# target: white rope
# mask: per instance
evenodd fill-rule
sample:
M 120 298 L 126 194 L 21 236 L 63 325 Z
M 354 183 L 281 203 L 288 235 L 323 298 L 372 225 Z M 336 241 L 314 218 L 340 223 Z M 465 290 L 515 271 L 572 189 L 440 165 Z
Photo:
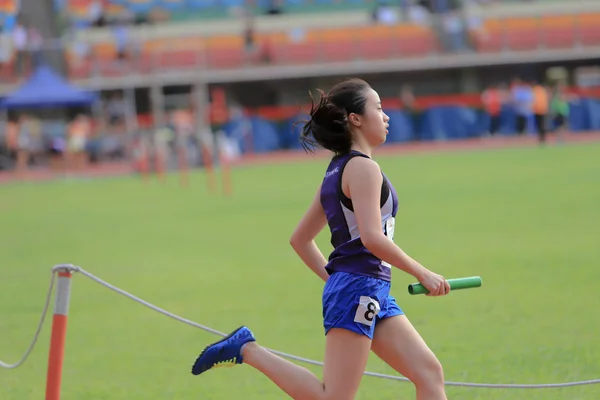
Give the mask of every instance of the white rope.
M 185 324 L 195 327 L 218 336 L 226 336 L 227 334 L 179 316 L 154 305 L 127 292 L 101 279 L 77 266 L 64 265 L 54 267 L 49 291 L 44 308 L 44 312 L 32 343 L 24 356 L 17 364 L 11 365 L 0 363 L 0 366 L 7 368 L 15 368 L 21 364 L 27 357 L 33 348 L 37 340 L 48 306 L 54 282 L 55 273 L 59 270 L 63 269 L 67 269 L 73 272 L 78 272 L 103 286 L 112 290 L 151 309 Z M 594 379 L 592 380 L 579 381 L 560 383 L 538 384 L 500 384 L 482 383 L 460 382 L 446 381 L 444 385 L 451 386 L 487 388 L 538 389 L 556 388 L 600 384 L 600 379 Z M 266 349 L 277 355 L 293 360 L 317 366 L 323 366 L 322 362 L 317 361 L 271 349 Z M 363 374 L 369 376 L 398 381 L 409 381 L 408 378 L 377 373 L 367 371 Z
M 219 336 L 225 337 L 227 334 L 176 315 L 141 299 L 127 292 L 108 283 L 79 267 L 75 267 L 76 271 L 102 285 L 143 305 L 158 312 L 176 320 Z M 445 381 L 446 386 L 476 387 L 483 388 L 515 388 L 530 389 L 553 388 L 600 384 L 600 379 L 580 381 L 573 382 L 544 384 L 501 384 L 479 383 L 461 382 Z M 282 357 L 301 362 L 317 366 L 323 366 L 322 362 L 317 361 L 294 355 L 271 349 L 266 349 L 273 353 Z M 365 375 L 380 378 L 401 381 L 409 381 L 408 378 L 377 373 L 366 371 Z
M 44 323 L 47 312 L 50 302 L 54 285 L 56 275 L 55 270 L 53 270 L 49 287 L 45 302 L 39 323 L 35 332 L 33 339 L 28 348 L 24 354 L 19 361 L 13 364 L 10 364 L 0 361 L 0 367 L 8 369 L 13 369 L 18 367 L 23 364 L 30 354 L 35 346 Z

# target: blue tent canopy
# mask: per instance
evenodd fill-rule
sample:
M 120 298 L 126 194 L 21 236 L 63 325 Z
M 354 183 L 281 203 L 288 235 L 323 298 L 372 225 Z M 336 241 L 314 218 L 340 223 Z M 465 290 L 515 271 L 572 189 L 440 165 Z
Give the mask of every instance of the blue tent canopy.
M 67 106 L 79 106 L 90 105 L 96 100 L 97 96 L 95 93 L 85 91 L 70 84 L 48 66 L 39 66 L 22 86 L 12 93 L 9 93 L 0 104 L 4 108 L 43 108 Z

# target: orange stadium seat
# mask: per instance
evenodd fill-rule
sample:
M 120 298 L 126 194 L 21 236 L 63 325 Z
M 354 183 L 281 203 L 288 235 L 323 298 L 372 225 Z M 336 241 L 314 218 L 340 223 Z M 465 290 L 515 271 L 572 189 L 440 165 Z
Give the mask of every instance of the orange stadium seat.
M 540 44 L 540 32 L 541 34 L 540 26 L 537 18 L 527 17 L 519 17 L 517 18 L 507 18 L 502 20 L 507 45 L 510 50 L 532 50 L 537 48 Z
M 207 68 L 221 69 L 224 68 L 237 68 L 244 64 L 244 47 L 243 38 L 239 35 L 225 35 L 207 38 L 205 41 L 205 52 L 206 57 L 205 64 Z
M 576 21 L 578 29 L 578 38 L 583 45 L 600 45 L 600 13 L 595 13 L 593 14 L 581 14 L 576 17 Z
M 573 47 L 575 39 L 575 17 L 572 15 L 556 16 L 542 16 L 539 21 L 542 41 L 547 48 L 569 48 Z
M 439 49 L 438 43 L 434 33 L 428 27 L 417 25 L 400 25 L 395 28 L 397 41 L 395 45 L 398 49 L 399 53 L 401 57 L 414 56 L 424 56 Z
M 73 55 L 68 52 L 67 51 L 65 57 L 67 64 L 67 74 L 70 79 L 81 79 L 88 78 L 90 75 L 92 64 L 91 60 L 78 59 L 77 56 Z
M 176 69 L 197 68 L 203 60 L 202 47 L 203 49 L 203 38 L 197 37 L 189 38 L 160 39 L 146 42 L 140 56 L 139 62 L 144 69 L 142 72 L 157 68 L 162 70 L 171 69 Z
M 268 48 L 270 52 L 272 62 L 278 64 L 288 64 L 299 65 L 316 62 L 319 58 L 320 54 L 320 48 L 315 44 L 312 32 L 307 32 L 305 37 L 300 39 L 295 40 L 284 33 L 268 35 L 260 39 L 267 42 Z
M 361 59 L 384 59 L 426 55 L 438 47 L 435 36 L 428 27 L 407 24 L 395 26 L 374 26 L 309 30 L 303 38 L 294 40 L 287 32 L 261 33 L 257 35 L 257 52 L 252 55 L 246 55 L 243 36 L 237 34 L 208 37 L 168 38 L 152 40 L 144 43 L 141 54 L 132 58 L 130 67 L 142 73 L 154 70 L 168 70 L 202 68 L 215 69 L 241 67 L 247 63 L 255 64 L 267 49 L 272 64 L 296 64 L 351 61 Z M 115 76 L 127 73 L 131 70 L 115 62 L 117 52 L 113 42 L 95 44 L 92 49 L 94 70 L 102 75 Z M 73 76 L 82 77 L 90 73 L 91 66 L 84 62 L 80 62 L 70 70 Z
M 103 43 L 98 43 L 92 46 L 91 52 L 94 56 L 93 58 L 96 60 L 112 60 L 116 58 L 117 54 L 116 47 L 113 42 L 107 42 Z
M 504 30 L 501 21 L 496 19 L 485 20 L 480 29 L 471 30 L 470 35 L 471 40 L 475 49 L 480 52 L 500 52 L 504 47 Z
M 200 52 L 190 49 L 177 49 L 175 50 L 171 50 L 155 53 L 150 59 L 152 66 L 161 70 L 176 69 L 192 69 L 197 68 L 202 65 L 202 60 Z
M 401 34 L 395 26 L 387 26 L 376 26 L 369 30 L 365 30 L 360 34 L 361 39 L 358 43 L 358 49 L 361 57 L 365 59 L 387 59 L 392 57 L 396 57 L 400 56 L 398 42 L 399 42 Z
M 288 38 L 272 38 L 270 43 L 274 62 L 298 64 L 325 61 L 350 61 L 358 59 L 388 59 L 396 57 L 416 56 L 425 55 L 437 48 L 437 43 L 433 33 L 428 28 L 414 25 L 399 25 L 394 27 L 383 26 L 373 26 L 354 28 L 344 28 L 317 30 L 308 32 L 303 40 L 295 42 Z
M 330 62 L 352 61 L 359 58 L 358 45 L 360 37 L 361 28 L 355 28 L 349 27 L 347 28 L 328 29 L 322 31 L 320 35 L 320 56 L 318 60 Z

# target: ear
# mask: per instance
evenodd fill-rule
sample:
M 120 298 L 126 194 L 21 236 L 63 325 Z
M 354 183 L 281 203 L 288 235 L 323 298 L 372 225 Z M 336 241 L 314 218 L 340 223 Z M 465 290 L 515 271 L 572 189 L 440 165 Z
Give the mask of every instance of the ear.
M 360 116 L 354 113 L 350 113 L 348 117 L 348 119 L 351 124 L 356 127 L 360 127 L 362 123 Z

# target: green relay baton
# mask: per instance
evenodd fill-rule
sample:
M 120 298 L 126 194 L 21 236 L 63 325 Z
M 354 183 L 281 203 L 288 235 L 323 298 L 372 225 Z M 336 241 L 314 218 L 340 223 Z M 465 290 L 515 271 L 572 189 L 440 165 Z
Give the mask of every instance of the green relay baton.
M 482 286 L 482 281 L 481 277 L 477 276 L 460 278 L 451 279 L 447 279 L 448 282 L 452 291 L 462 289 L 474 288 Z M 408 290 L 411 295 L 423 294 L 427 294 L 428 290 L 420 283 L 413 283 L 408 286 Z

